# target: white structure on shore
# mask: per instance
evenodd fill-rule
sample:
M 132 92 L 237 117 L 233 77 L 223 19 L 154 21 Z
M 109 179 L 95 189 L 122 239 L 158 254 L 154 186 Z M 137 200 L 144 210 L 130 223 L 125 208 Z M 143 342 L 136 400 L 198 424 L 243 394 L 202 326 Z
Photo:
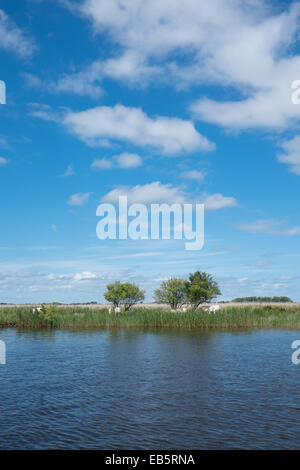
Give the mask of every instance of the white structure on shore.
M 32 312 L 33 310 L 33 313 L 42 313 L 42 308 L 40 307 L 36 307 L 38 308 L 33 308 Z
M 218 304 L 214 304 L 214 305 L 209 306 L 208 311 L 210 313 L 215 313 L 220 310 L 220 306 Z

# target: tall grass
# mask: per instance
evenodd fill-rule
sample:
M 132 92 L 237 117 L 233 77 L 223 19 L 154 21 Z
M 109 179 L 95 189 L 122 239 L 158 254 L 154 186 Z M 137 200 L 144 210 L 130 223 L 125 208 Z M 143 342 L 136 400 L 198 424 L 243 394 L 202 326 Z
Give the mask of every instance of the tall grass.
M 91 328 L 128 328 L 132 327 L 147 328 L 167 328 L 210 329 L 275 328 L 289 328 L 300 329 L 300 307 L 266 306 L 259 306 L 231 307 L 223 308 L 215 314 L 209 314 L 201 311 L 173 312 L 157 308 L 148 308 L 138 307 L 127 313 L 109 314 L 107 309 L 103 308 L 95 309 L 74 306 L 61 308 L 57 307 L 51 309 L 51 315 L 46 315 L 42 313 L 33 312 L 31 307 L 9 307 L 0 309 L 0 328 L 12 327 L 36 329 L 45 328 L 68 329 Z

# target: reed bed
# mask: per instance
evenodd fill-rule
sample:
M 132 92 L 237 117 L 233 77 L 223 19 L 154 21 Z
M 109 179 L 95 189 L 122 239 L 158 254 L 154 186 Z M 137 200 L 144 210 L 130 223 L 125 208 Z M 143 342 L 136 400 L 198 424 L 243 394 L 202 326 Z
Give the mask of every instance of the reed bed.
M 19 307 L 0 308 L 0 328 L 12 327 L 34 329 L 46 328 L 65 329 L 100 328 L 167 328 L 208 329 L 234 329 L 269 328 L 287 328 L 300 329 L 300 307 L 268 306 L 259 306 L 231 307 L 223 308 L 215 314 L 209 314 L 201 311 L 173 312 L 159 308 L 152 308 L 138 307 L 127 313 L 110 314 L 106 308 L 92 309 L 84 307 L 52 307 L 48 314 L 33 312 L 32 307 Z

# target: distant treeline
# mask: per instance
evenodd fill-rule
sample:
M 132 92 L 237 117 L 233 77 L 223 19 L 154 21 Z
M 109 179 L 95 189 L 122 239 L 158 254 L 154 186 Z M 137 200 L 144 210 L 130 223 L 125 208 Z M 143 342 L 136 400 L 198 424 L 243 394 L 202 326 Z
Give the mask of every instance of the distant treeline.
M 236 298 L 231 301 L 234 302 L 278 302 L 282 303 L 289 302 L 293 302 L 289 297 L 285 296 L 264 297 L 257 297 L 253 296 L 251 297 L 246 297 Z

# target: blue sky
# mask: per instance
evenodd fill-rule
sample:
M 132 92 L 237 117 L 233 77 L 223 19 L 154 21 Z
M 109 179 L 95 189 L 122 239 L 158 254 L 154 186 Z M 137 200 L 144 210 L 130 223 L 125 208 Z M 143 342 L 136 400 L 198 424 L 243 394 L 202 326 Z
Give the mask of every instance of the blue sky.
M 300 78 L 299 34 L 300 2 L 239 1 L 153 0 L 18 0 L 0 0 L 0 78 L 7 86 L 7 105 L 0 105 L 0 165 L 1 223 L 0 246 L 0 302 L 101 301 L 106 284 L 116 279 L 136 282 L 147 291 L 147 300 L 161 281 L 173 276 L 186 276 L 197 269 L 209 271 L 219 282 L 224 299 L 249 295 L 287 295 L 299 301 L 299 249 L 300 223 L 298 203 L 300 192 L 300 106 L 291 102 L 291 83 Z M 113 201 L 117 190 L 137 202 L 196 202 L 205 204 L 205 246 L 201 251 L 187 252 L 181 240 L 99 240 L 96 236 L 96 209 L 101 201 Z

